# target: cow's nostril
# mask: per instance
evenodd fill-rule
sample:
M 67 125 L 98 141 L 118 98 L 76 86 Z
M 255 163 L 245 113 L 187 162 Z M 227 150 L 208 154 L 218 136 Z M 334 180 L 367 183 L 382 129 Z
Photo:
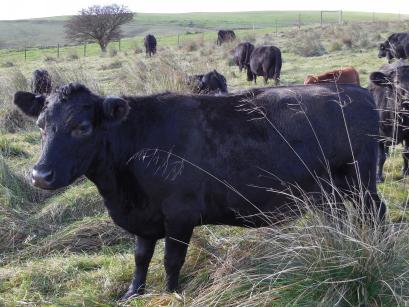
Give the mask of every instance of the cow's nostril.
M 41 188 L 49 188 L 49 187 L 53 180 L 54 174 L 52 170 L 44 171 L 33 169 L 32 174 L 32 184 Z

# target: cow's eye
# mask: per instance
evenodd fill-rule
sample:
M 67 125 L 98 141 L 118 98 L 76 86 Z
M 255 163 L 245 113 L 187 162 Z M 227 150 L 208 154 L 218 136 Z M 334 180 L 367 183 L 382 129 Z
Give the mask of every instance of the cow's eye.
M 92 127 L 91 123 L 87 122 L 82 122 L 82 123 L 76 126 L 72 131 L 72 136 L 77 137 L 87 136 L 91 134 L 92 132 Z

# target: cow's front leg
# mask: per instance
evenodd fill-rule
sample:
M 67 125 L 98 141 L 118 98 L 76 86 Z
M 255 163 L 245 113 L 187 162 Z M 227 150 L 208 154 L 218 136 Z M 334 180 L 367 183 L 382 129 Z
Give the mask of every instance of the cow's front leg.
M 164 262 L 166 274 L 167 291 L 173 292 L 178 289 L 178 282 L 181 269 L 184 263 L 188 247 L 193 230 L 193 226 L 186 226 L 177 224 L 167 230 L 165 241 L 165 249 Z
M 138 236 L 136 240 L 135 253 L 135 269 L 134 276 L 132 282 L 127 291 L 120 300 L 126 300 L 133 296 L 140 295 L 144 293 L 146 285 L 146 279 L 149 265 L 155 249 L 156 240 L 146 239 Z
M 405 140 L 404 147 L 402 153 L 403 161 L 402 176 L 404 177 L 409 175 L 409 148 L 407 143 Z

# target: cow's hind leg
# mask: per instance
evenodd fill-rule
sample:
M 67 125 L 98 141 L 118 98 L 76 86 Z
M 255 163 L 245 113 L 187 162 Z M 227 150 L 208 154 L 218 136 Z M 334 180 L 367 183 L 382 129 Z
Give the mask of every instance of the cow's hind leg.
M 389 148 L 385 142 L 381 141 L 379 141 L 378 146 L 377 166 L 377 181 L 378 183 L 382 183 L 384 180 L 383 174 L 383 170 L 384 164 L 386 160 L 388 154 Z
M 368 146 L 368 150 L 363 151 L 355 157 L 357 161 L 345 165 L 338 170 L 338 177 L 343 179 L 338 180 L 338 187 L 343 193 L 346 199 L 351 200 L 358 210 L 362 210 L 364 221 L 372 223 L 385 221 L 386 207 L 380 198 L 377 192 L 376 181 L 376 160 L 377 152 L 375 146 Z
M 131 284 L 129 287 L 127 292 L 122 296 L 121 300 L 126 300 L 133 296 L 143 294 L 145 290 L 146 283 L 146 279 L 149 265 L 156 245 L 156 240 L 151 240 L 137 237 L 135 249 L 135 263 L 136 267 L 133 279 Z

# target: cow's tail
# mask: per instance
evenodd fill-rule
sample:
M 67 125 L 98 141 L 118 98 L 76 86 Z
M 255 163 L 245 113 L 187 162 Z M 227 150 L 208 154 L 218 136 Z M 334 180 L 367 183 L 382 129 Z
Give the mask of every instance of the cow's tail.
M 278 84 L 280 79 L 280 75 L 281 71 L 282 63 L 281 51 L 277 48 L 276 52 L 275 53 L 275 64 L 274 73 L 274 77 L 276 84 Z

